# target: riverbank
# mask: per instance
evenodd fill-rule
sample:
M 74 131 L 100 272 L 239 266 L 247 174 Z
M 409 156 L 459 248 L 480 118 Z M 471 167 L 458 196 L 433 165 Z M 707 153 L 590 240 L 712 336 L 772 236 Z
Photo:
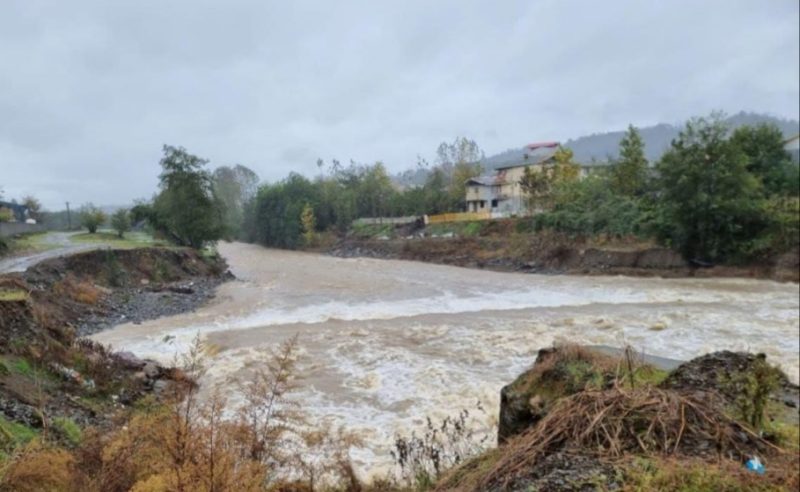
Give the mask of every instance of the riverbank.
M 567 338 L 586 345 L 618 345 L 621 339 L 653 354 L 688 360 L 710 351 L 723 349 L 763 351 L 797 380 L 797 290 L 791 285 L 740 279 L 675 279 L 518 275 L 403 261 L 342 258 L 225 242 L 218 247 L 227 264 L 184 250 L 99 251 L 49 262 L 10 277 L 4 288 L 6 301 L 23 309 L 3 312 L 2 320 L 15 322 L 0 331 L 11 334 L 4 355 L 11 377 L 0 389 L 27 386 L 26 398 L 35 398 L 36 381 L 47 381 L 46 422 L 56 421 L 67 430 L 57 431 L 75 464 L 62 468 L 69 477 L 123 480 L 101 490 L 128 490 L 141 480 L 158 484 L 175 473 L 176 464 L 165 452 L 186 424 L 197 438 L 186 452 L 191 462 L 203 463 L 207 436 L 226 436 L 221 463 L 235 463 L 229 483 L 237 483 L 237 471 L 252 466 L 275 478 L 274 461 L 240 461 L 251 449 L 238 430 L 218 421 L 209 428 L 198 415 L 244 415 L 242 403 L 259 401 L 248 381 L 272 382 L 274 367 L 291 364 L 280 378 L 282 409 L 292 414 L 302 408 L 302 420 L 272 423 L 280 428 L 306 429 L 298 423 L 315 422 L 314 432 L 293 434 L 320 454 L 294 449 L 281 472 L 297 466 L 305 474 L 294 490 L 320 490 L 307 484 L 326 472 L 338 484 L 348 483 L 363 490 L 411 490 L 413 486 L 379 481 L 382 476 L 395 471 L 398 437 L 423 436 L 427 417 L 436 425 L 446 420 L 485 442 L 496 442 L 497 422 L 507 421 L 500 389 L 541 358 L 539 350 Z M 170 303 L 173 296 L 200 295 L 202 282 L 223 282 L 227 265 L 240 281 L 222 283 L 216 290 L 216 301 L 173 316 L 124 323 L 92 335 L 94 343 L 78 342 L 76 334 L 93 310 L 102 316 L 104 303 L 141 295 L 141 305 Z M 208 372 L 197 370 L 200 393 L 194 396 L 195 411 L 187 422 L 182 405 L 152 406 L 149 397 L 186 378 L 165 365 L 196 350 Z M 592 456 L 575 457 L 566 450 L 554 448 L 553 457 L 529 470 L 564 483 L 610 468 Z M 15 426 L 31 415 L 24 427 L 41 436 L 47 426 L 36 420 L 39 409 L 35 401 L 5 415 Z M 70 445 L 67 422 L 102 429 L 102 436 Z M 425 486 L 446 490 L 464 490 L 444 475 Z M 45 463 L 49 451 L 34 450 L 20 462 Z M 505 451 L 496 449 L 474 459 L 494 465 Z M 192 465 L 179 472 L 203 481 L 204 465 Z M 275 359 L 287 339 L 295 344 L 290 357 Z M 780 463 L 771 455 L 764 455 L 771 471 Z M 109 344 L 124 352 L 121 356 L 102 351 Z M 470 475 L 481 483 L 496 480 L 488 475 Z M 108 324 L 120 320 L 119 312 L 109 311 Z M 192 343 L 199 335 L 204 343 L 199 351 Z M 160 456 L 152 461 L 125 457 Z M 516 400 L 529 405 L 533 395 Z M 34 341 L 24 347 L 13 339 Z M 372 478 L 373 488 L 360 482 Z
M 505 272 L 581 275 L 616 275 L 671 278 L 693 277 L 702 278 L 724 277 L 766 279 L 784 282 L 800 282 L 800 256 L 797 251 L 787 253 L 760 264 L 741 266 L 720 266 L 699 267 L 691 265 L 675 251 L 635 239 L 608 241 L 586 238 L 574 238 L 555 233 L 521 234 L 506 231 L 482 236 L 458 236 L 454 234 L 436 237 L 413 236 L 400 238 L 387 236 L 367 237 L 352 234 L 336 242 L 325 250 L 330 255 L 345 258 L 361 257 L 409 260 Z
M 0 443 L 0 452 L 9 453 L 38 436 L 55 433 L 55 439 L 74 439 L 86 426 L 108 426 L 117 414 L 154 390 L 162 389 L 176 373 L 162 365 L 140 359 L 129 352 L 117 353 L 81 337 L 126 320 L 142 320 L 194 310 L 210 298 L 216 286 L 228 279 L 225 262 L 217 257 L 202 257 L 194 251 L 150 248 L 131 250 L 98 250 L 44 260 L 23 272 L 0 275 L 0 431 L 12 436 Z
M 429 477 L 435 491 L 483 492 L 487 491 L 702 490 L 796 490 L 800 482 L 797 408 L 800 401 L 798 386 L 789 382 L 785 374 L 771 366 L 763 354 L 718 351 L 686 362 L 668 370 L 650 363 L 631 350 L 616 354 L 581 346 L 564 345 L 540 350 L 533 366 L 502 389 L 497 447 L 457 463 L 452 469 L 441 473 L 432 463 L 433 453 L 420 453 L 423 459 L 409 460 L 408 471 L 415 477 Z M 433 446 L 439 457 L 452 458 L 452 448 Z

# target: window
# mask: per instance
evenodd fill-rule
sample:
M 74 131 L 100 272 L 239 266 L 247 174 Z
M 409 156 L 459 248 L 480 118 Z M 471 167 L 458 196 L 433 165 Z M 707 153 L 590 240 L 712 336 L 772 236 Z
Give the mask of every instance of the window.
M 498 201 L 497 199 L 493 199 L 491 202 L 491 206 L 494 210 L 495 207 L 496 209 L 498 205 Z

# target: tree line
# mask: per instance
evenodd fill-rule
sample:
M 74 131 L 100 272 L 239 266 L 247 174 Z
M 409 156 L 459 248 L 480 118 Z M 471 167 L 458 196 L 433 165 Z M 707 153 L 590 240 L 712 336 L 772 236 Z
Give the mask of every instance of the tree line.
M 798 222 L 800 215 L 798 196 L 798 165 L 784 149 L 782 132 L 774 125 L 742 126 L 733 131 L 725 124 L 720 113 L 690 120 L 658 162 L 649 163 L 645 157 L 644 144 L 636 128 L 631 126 L 620 143 L 619 158 L 583 179 L 559 176 L 557 163 L 539 177 L 540 182 L 521 183 L 534 191 L 528 195 L 541 212 L 522 224 L 533 230 L 552 229 L 576 234 L 622 236 L 632 235 L 656 238 L 663 245 L 677 249 L 689 260 L 701 264 L 761 260 L 797 247 L 800 240 Z M 535 193 L 536 189 L 546 189 L 545 195 Z
M 557 149 L 554 163 L 539 170 L 527 170 L 520 183 L 535 214 L 518 222 L 517 229 L 524 233 L 550 229 L 581 235 L 638 236 L 658 239 L 661 244 L 681 251 L 686 258 L 701 264 L 762 259 L 798 245 L 798 166 L 783 148 L 783 137 L 777 126 L 765 125 L 740 127 L 733 131 L 726 126 L 720 113 L 690 120 L 658 162 L 648 162 L 640 133 L 632 125 L 620 143 L 619 157 L 584 176 L 568 148 Z M 206 169 L 207 162 L 179 147 L 164 146 L 159 191 L 151 201 L 137 203 L 129 213 L 134 223 L 144 220 L 154 229 L 179 244 L 196 247 L 220 239 L 238 239 L 275 247 L 295 248 L 312 243 L 320 231 L 346 232 L 357 217 L 415 216 L 464 210 L 465 181 L 481 172 L 482 153 L 476 142 L 460 137 L 451 143 L 442 143 L 437 152 L 437 162 L 432 166 L 421 160 L 418 165 L 427 171 L 424 184 L 398 188 L 382 163 L 366 164 L 318 161 L 319 174 L 311 179 L 295 172 L 279 182 L 259 184 L 258 176 L 245 166 L 223 166 L 212 172 Z

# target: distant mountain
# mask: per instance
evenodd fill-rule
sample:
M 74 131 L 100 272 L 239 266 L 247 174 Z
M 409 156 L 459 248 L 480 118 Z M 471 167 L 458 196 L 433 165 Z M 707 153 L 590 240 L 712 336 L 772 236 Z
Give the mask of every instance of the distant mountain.
M 617 157 L 619 143 L 625 132 L 624 128 L 623 130 L 590 135 L 568 140 L 561 144 L 573 151 L 576 161 L 581 163 L 604 162 Z M 677 137 L 682 127 L 663 123 L 654 126 L 642 127 L 639 130 L 645 143 L 645 152 L 649 161 L 656 161 L 668 149 L 673 139 Z M 775 124 L 787 138 L 800 133 L 800 123 L 796 120 L 786 120 L 767 115 L 755 113 L 741 112 L 727 118 L 726 122 L 734 129 L 746 125 L 755 125 L 764 123 Z M 491 169 L 521 161 L 524 150 L 524 146 L 517 149 L 511 149 L 487 158 L 484 162 L 485 169 Z M 547 135 L 542 135 L 541 139 L 546 139 Z

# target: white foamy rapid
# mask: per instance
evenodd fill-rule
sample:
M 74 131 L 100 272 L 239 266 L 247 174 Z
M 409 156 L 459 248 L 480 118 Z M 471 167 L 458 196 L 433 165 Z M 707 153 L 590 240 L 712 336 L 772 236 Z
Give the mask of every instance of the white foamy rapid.
M 220 248 L 239 280 L 222 286 L 215 301 L 196 312 L 134 325 L 122 325 L 94 337 L 98 341 L 168 362 L 199 334 L 217 348 L 205 384 L 227 383 L 263 362 L 280 342 L 298 333 L 300 346 L 299 366 L 304 379 L 297 396 L 311 416 L 361 431 L 367 445 L 353 455 L 364 470 L 387 465 L 393 434 L 420 426 L 426 416 L 443 417 L 468 407 L 480 421 L 474 424 L 490 431 L 498 410 L 500 388 L 532 363 L 537 350 L 558 340 L 607 345 L 631 344 L 649 353 L 682 360 L 720 349 L 762 351 L 797 381 L 800 346 L 797 331 L 799 300 L 797 285 L 738 279 L 669 280 L 614 277 L 545 276 L 488 272 L 410 262 L 337 258 L 265 249 L 253 245 L 225 244 Z M 235 385 L 225 384 L 235 402 Z M 474 411 L 479 400 L 486 412 Z

